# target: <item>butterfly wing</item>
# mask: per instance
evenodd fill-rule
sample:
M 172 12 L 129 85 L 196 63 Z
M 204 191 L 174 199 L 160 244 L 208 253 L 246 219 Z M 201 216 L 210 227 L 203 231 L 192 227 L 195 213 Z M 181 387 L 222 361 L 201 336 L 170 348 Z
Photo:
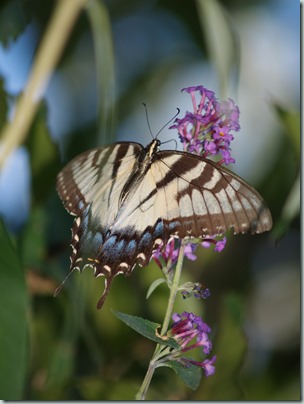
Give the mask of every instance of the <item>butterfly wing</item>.
M 157 155 L 156 167 L 163 163 L 167 168 L 167 178 L 158 177 L 156 183 L 158 189 L 163 189 L 165 200 L 169 200 L 167 211 L 167 215 L 163 218 L 165 225 L 179 237 L 183 238 L 187 236 L 200 237 L 219 235 L 233 227 L 235 233 L 261 233 L 269 230 L 272 226 L 272 220 L 270 212 L 259 193 L 242 179 L 231 171 L 211 161 L 189 153 L 163 151 Z
M 62 201 L 69 213 L 76 216 L 72 231 L 72 242 L 71 269 L 76 267 L 81 269 L 86 265 L 90 265 L 96 268 L 99 248 L 103 244 L 120 207 L 120 198 L 128 176 L 136 169 L 138 158 L 143 149 L 139 143 L 118 143 L 102 148 L 96 148 L 81 154 L 75 158 L 57 175 L 57 190 Z
M 128 240 L 136 240 L 136 253 L 133 257 L 132 266 L 137 259 L 142 266 L 148 263 L 153 250 L 162 242 L 166 243 L 170 237 L 202 237 L 219 235 L 233 227 L 235 233 L 259 233 L 269 230 L 272 225 L 271 215 L 266 205 L 260 195 L 242 179 L 228 170 L 210 161 L 198 156 L 183 152 L 163 151 L 155 154 L 153 162 L 138 184 L 135 191 L 130 195 L 113 224 L 110 232 L 117 237 L 123 233 L 128 236 Z
M 76 217 L 72 231 L 72 241 L 71 270 L 76 268 L 81 269 L 88 265 L 93 266 L 95 276 L 102 275 L 106 276 L 106 287 L 97 307 L 102 306 L 113 278 L 119 273 L 130 274 L 135 264 L 145 265 L 149 262 L 152 252 L 161 242 L 165 243 L 172 237 L 203 237 L 221 234 L 232 227 L 235 233 L 246 232 L 257 233 L 269 230 L 272 224 L 270 212 L 258 193 L 238 176 L 210 161 L 189 153 L 169 151 L 156 152 L 154 141 L 145 149 L 137 143 L 118 143 L 111 146 L 86 152 L 72 160 L 58 175 L 57 190 L 67 210 Z

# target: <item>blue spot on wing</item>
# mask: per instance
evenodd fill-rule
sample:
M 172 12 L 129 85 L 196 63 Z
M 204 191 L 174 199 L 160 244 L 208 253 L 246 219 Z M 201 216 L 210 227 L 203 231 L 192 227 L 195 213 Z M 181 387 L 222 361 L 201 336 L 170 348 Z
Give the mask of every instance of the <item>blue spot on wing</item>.
M 103 248 L 104 250 L 108 250 L 111 251 L 111 247 L 112 249 L 115 244 L 117 239 L 117 236 L 116 235 L 112 236 L 104 242 Z
M 114 261 L 120 261 L 121 254 L 124 248 L 125 242 L 125 240 L 120 240 L 115 244 L 111 250 L 111 254 L 113 258 Z
M 174 221 L 170 223 L 169 223 L 168 227 L 170 231 L 174 231 L 175 229 L 181 225 L 182 224 L 178 221 Z
M 147 232 L 142 235 L 139 243 L 138 250 L 141 251 L 141 249 L 144 249 L 151 244 L 152 244 L 153 241 L 151 233 L 147 231 Z
M 136 251 L 137 244 L 136 240 L 130 240 L 128 244 L 126 245 L 125 249 L 127 253 L 127 254 L 131 256 L 135 254 L 135 249 Z
M 97 232 L 94 236 L 92 240 L 92 244 L 98 248 L 99 248 L 102 243 L 103 245 L 103 237 L 101 233 L 99 232 Z
M 163 234 L 163 228 L 164 230 L 163 222 L 161 221 L 159 222 L 158 222 L 155 228 L 154 233 L 154 237 L 157 238 L 161 238 Z
M 121 240 L 117 241 L 117 236 L 115 235 L 111 237 L 107 240 L 106 240 L 102 248 L 102 256 L 107 258 L 107 261 L 109 265 L 117 264 L 117 263 L 121 262 L 121 260 L 125 247 L 126 241 L 123 239 L 119 239 Z
M 83 209 L 84 205 L 83 201 L 81 199 L 78 203 L 78 209 L 81 210 Z

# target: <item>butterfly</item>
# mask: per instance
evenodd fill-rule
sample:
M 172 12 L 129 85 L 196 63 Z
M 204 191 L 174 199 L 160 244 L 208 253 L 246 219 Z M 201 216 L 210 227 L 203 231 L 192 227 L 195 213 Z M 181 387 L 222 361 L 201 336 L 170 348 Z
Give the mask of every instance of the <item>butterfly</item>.
M 260 233 L 270 230 L 272 226 L 272 220 L 270 212 L 259 193 L 236 174 L 208 159 L 186 152 L 167 150 L 160 151 L 161 142 L 156 138 L 145 148 L 139 143 L 121 142 L 87 151 L 76 157 L 64 167 L 57 177 L 57 190 L 64 206 L 70 214 L 76 216 L 72 230 L 70 271 L 77 269 L 81 271 L 88 266 L 94 268 L 94 276 L 105 276 L 105 287 L 97 306 L 99 308 L 103 305 L 113 279 L 118 274 L 130 275 L 135 265 L 146 266 L 149 262 L 153 251 L 173 237 L 180 238 L 203 238 L 222 234 L 233 227 L 234 233 Z M 54 294 L 59 292 L 61 285 Z

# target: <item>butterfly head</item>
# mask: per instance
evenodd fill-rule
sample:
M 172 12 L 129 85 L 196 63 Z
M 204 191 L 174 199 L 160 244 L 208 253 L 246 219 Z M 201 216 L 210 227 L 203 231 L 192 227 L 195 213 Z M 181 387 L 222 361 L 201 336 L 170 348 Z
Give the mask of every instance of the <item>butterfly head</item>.
M 146 156 L 150 157 L 151 158 L 154 154 L 158 152 L 161 144 L 161 141 L 159 139 L 155 138 L 146 148 Z

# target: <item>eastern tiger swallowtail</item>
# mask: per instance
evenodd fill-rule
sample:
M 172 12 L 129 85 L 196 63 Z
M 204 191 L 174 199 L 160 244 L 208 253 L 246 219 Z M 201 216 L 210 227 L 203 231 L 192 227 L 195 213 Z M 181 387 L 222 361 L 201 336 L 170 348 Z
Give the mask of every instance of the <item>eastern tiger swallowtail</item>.
M 76 217 L 72 230 L 72 238 L 71 271 L 75 269 L 83 270 L 87 266 L 93 267 L 95 276 L 105 275 L 105 289 L 97 307 L 101 307 L 109 290 L 111 282 L 117 274 L 129 275 L 137 262 L 141 266 L 147 265 L 154 250 L 162 243 L 166 244 L 171 237 L 184 238 L 188 237 L 203 238 L 207 236 L 219 235 L 233 227 L 235 233 L 260 233 L 270 230 L 272 223 L 271 214 L 260 195 L 242 179 L 227 169 L 205 158 L 185 152 L 165 150 L 159 152 L 160 140 L 154 139 L 147 147 L 131 142 L 122 142 L 84 152 L 69 162 L 57 176 L 57 190 L 67 211 Z

